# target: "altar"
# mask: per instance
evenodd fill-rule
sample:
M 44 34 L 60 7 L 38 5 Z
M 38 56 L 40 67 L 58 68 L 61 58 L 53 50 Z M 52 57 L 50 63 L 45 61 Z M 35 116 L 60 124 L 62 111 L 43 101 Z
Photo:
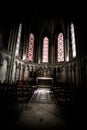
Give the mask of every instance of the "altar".
M 53 78 L 49 77 L 37 77 L 36 80 L 37 86 L 40 87 L 51 87 L 53 84 Z

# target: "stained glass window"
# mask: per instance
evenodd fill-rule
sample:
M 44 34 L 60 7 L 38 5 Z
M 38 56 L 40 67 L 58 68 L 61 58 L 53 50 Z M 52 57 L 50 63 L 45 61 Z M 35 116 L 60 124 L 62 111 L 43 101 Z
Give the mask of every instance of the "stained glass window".
M 75 38 L 75 34 L 74 25 L 75 24 L 71 23 L 71 38 L 72 50 L 72 54 L 73 58 L 76 57 L 76 47 Z
M 20 43 L 21 37 L 22 25 L 21 23 L 19 26 L 18 34 L 16 47 L 15 56 L 18 56 L 19 54 Z
M 34 34 L 32 33 L 30 33 L 29 38 L 28 50 L 27 57 L 28 62 L 29 61 L 33 61 L 34 55 L 33 57 L 34 49 Z
M 46 62 L 47 64 L 48 60 L 48 51 L 49 45 L 49 41 L 48 37 L 44 37 L 43 42 L 43 53 L 42 62 Z
M 57 61 L 60 62 L 64 61 L 64 42 L 63 39 L 64 41 L 63 37 L 63 33 L 59 33 L 57 40 Z

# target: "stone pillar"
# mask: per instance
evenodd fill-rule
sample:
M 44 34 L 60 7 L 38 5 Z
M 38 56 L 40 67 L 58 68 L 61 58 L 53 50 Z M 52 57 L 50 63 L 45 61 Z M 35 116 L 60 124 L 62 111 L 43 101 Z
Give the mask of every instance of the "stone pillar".
M 15 52 L 15 48 L 17 39 L 17 28 L 14 24 L 11 32 L 11 36 L 9 40 L 9 42 L 8 49 L 11 55 L 10 67 L 9 78 L 9 83 L 11 83 L 14 79 L 14 75 L 13 77 L 14 73 L 14 69 L 15 70 L 14 68 L 15 56 L 15 54 L 14 56 Z
M 11 83 L 12 82 L 13 70 L 14 63 L 13 58 L 15 56 L 11 55 L 10 65 L 8 66 L 10 66 L 9 75 L 9 83 Z
M 6 77 L 6 82 L 9 83 L 9 79 L 10 67 L 10 60 L 8 58 L 7 62 L 7 66 Z
M 24 29 L 25 33 L 24 34 L 24 40 L 23 49 L 23 53 L 22 58 L 23 60 L 27 60 L 28 47 L 28 43 L 29 35 L 27 37 L 27 32 L 25 27 Z
M 21 70 L 22 71 L 21 74 L 22 72 L 21 79 L 22 80 L 24 81 L 25 69 L 25 67 L 23 63 Z
M 10 53 L 12 39 L 13 35 L 13 29 L 14 31 L 13 26 L 13 24 L 10 32 L 10 33 L 8 45 L 8 50 Z
M 26 65 L 25 69 L 24 80 L 28 80 L 28 67 Z
M 20 80 L 20 66 L 18 64 L 16 71 L 17 69 L 16 74 L 16 80 Z
M 21 66 L 20 62 L 19 64 L 16 62 L 14 62 L 14 64 L 12 76 L 12 81 L 15 81 L 20 80 L 21 67 Z
M 7 65 L 7 60 L 5 59 L 3 59 L 3 62 L 1 68 L 0 72 L 1 70 L 0 74 L 1 82 L 5 82 L 4 81 L 6 82 L 6 77 Z
M 68 63 L 69 59 L 69 24 L 67 30 L 67 36 L 66 34 L 67 39 L 65 49 L 65 59 Z
M 16 77 L 17 71 L 17 62 L 15 62 L 15 72 L 14 81 L 16 81 Z
M 9 39 L 9 41 L 8 48 L 9 52 L 13 53 L 13 51 L 15 48 L 14 49 L 14 44 L 16 44 L 17 34 L 17 29 L 14 25 L 11 31 L 11 35 Z
M 21 63 L 19 63 L 19 81 L 21 77 Z
M 20 75 L 20 80 L 22 80 L 22 77 L 23 69 L 21 64 Z

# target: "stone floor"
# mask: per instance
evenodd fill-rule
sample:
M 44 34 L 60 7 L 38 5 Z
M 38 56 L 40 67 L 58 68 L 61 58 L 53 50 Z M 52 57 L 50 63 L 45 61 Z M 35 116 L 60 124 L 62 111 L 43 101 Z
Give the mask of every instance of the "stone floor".
M 48 129 L 65 128 L 67 123 L 68 122 L 64 119 L 62 117 L 60 113 L 60 109 L 57 105 L 55 101 L 53 102 L 52 92 L 51 94 L 50 90 L 46 89 L 38 89 L 40 90 L 36 90 L 27 107 L 28 108 L 25 108 L 21 114 L 19 120 L 18 118 L 17 125 L 20 126 L 22 127 L 20 128 L 26 128 L 37 129 L 35 128 L 40 129 Z
M 27 106 L 28 107 L 24 106 L 21 112 L 20 108 L 18 111 L 12 112 L 7 113 L 3 115 L 3 119 L 4 119 L 0 124 L 0 125 L 2 129 L 6 128 L 17 129 L 26 129 L 30 130 L 34 129 L 43 130 L 47 129 L 58 130 L 66 130 L 64 129 L 70 130 L 74 130 L 79 128 L 81 122 L 80 121 L 81 115 L 79 113 L 81 112 L 73 111 L 76 113 L 72 113 L 71 109 L 71 105 L 69 104 L 66 105 L 62 104 L 57 104 L 55 99 L 50 91 L 50 90 L 45 89 L 45 90 L 40 89 L 40 90 L 35 91 L 34 95 L 33 96 L 27 105 Z M 80 109 L 77 110 L 80 111 Z

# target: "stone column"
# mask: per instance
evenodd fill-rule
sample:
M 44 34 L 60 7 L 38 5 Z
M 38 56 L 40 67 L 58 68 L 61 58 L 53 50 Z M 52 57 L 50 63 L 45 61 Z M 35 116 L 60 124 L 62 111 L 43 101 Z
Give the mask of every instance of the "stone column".
M 9 79 L 10 67 L 10 60 L 8 58 L 7 62 L 7 66 L 6 77 L 6 83 L 9 83 Z
M 18 64 L 16 74 L 16 80 L 19 80 L 20 78 L 20 66 Z
M 23 69 L 21 64 L 20 73 L 20 80 L 22 80 L 22 77 Z
M 26 65 L 25 69 L 24 80 L 28 80 L 28 67 Z
M 19 63 L 19 81 L 21 77 L 21 63 Z
M 21 80 L 25 81 L 24 80 L 25 70 L 25 66 L 23 64 L 22 66 L 22 71 Z
M 10 53 L 12 39 L 13 35 L 13 29 L 14 31 L 13 24 L 10 32 L 10 33 L 8 45 L 8 50 Z
M 5 81 L 6 83 L 6 77 L 7 65 L 7 61 L 4 57 L 3 62 L 3 66 L 1 68 L 1 79 L 3 83 Z

